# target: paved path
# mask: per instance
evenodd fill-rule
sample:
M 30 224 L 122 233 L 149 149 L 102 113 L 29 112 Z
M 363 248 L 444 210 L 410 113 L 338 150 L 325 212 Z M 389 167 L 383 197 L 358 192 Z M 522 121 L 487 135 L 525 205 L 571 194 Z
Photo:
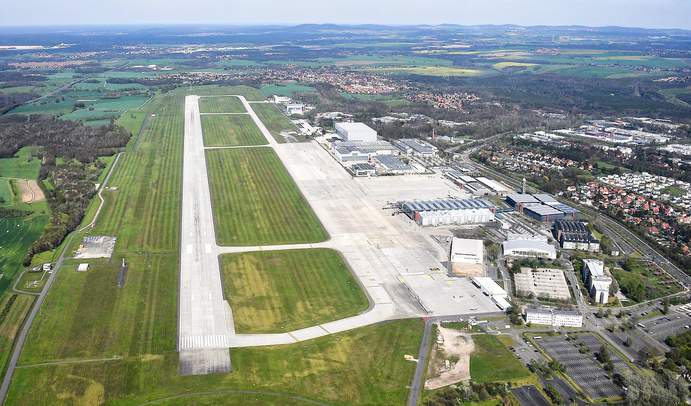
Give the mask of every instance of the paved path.
M 100 201 L 99 205 L 95 214 L 91 222 L 78 230 L 80 232 L 86 230 L 86 229 L 94 226 L 98 218 L 105 201 L 102 196 L 102 193 L 106 186 L 120 158 L 121 154 L 119 152 L 116 156 L 114 161 L 110 168 L 108 173 L 102 184 L 99 186 L 98 197 Z
M 426 374 L 427 358 L 430 347 L 430 342 L 432 333 L 433 321 L 432 317 L 425 320 L 424 331 L 419 350 L 418 359 L 414 376 L 410 389 L 407 404 L 409 406 L 415 406 L 418 404 L 418 400 L 422 387 L 424 384 L 424 378 Z

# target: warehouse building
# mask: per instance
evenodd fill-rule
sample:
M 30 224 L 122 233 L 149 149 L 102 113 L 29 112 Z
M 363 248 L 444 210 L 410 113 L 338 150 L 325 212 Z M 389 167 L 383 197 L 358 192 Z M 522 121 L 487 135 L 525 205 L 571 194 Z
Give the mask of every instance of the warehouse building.
M 556 310 L 549 308 L 544 309 L 534 308 L 526 308 L 524 315 L 526 323 L 542 325 L 548 325 L 554 327 L 573 327 L 580 328 L 583 324 L 583 315 L 576 311 L 560 310 Z
M 551 196 L 546 194 L 509 194 L 506 198 L 506 202 L 513 207 L 519 212 L 524 214 L 538 221 L 545 222 L 550 222 L 566 218 L 571 219 L 575 219 L 578 213 L 578 210 L 559 202 Z
M 571 296 L 563 271 L 560 269 L 540 268 L 534 269 L 527 267 L 522 267 L 519 273 L 514 273 L 514 279 L 516 294 L 526 297 L 532 296 L 538 298 L 543 298 L 553 300 L 570 300 Z
M 407 155 L 411 155 L 425 157 L 429 157 L 434 156 L 437 152 L 437 148 L 431 144 L 423 140 L 418 139 L 414 138 L 405 138 L 394 141 L 394 145 Z
M 347 141 L 377 142 L 377 132 L 365 124 L 358 122 L 341 122 L 334 125 L 337 133 L 342 140 Z
M 585 221 L 564 220 L 557 220 L 553 226 L 553 235 L 563 249 L 588 251 L 589 252 L 599 252 L 600 248 L 600 243 L 592 234 Z
M 482 240 L 464 239 L 453 237 L 450 252 L 451 271 L 454 275 L 461 276 L 484 276 L 484 243 Z
M 493 192 L 481 183 L 475 178 L 471 176 L 463 174 L 462 172 L 456 169 L 449 169 L 444 171 L 443 172 L 443 176 L 462 189 L 471 193 L 475 196 L 483 196 L 492 194 Z
M 354 162 L 366 162 L 375 156 L 388 155 L 393 155 L 398 153 L 398 149 L 386 141 L 364 142 L 335 141 L 332 145 L 332 151 L 334 155 L 341 163 Z
M 419 225 L 424 226 L 457 225 L 466 224 L 481 224 L 490 222 L 495 220 L 495 215 L 496 207 L 486 200 L 480 199 L 438 199 L 440 200 L 418 201 L 412 201 L 402 202 L 399 204 L 401 211 L 407 215 Z
M 416 173 L 415 168 L 408 164 L 400 160 L 397 156 L 391 155 L 378 155 L 373 158 L 377 166 L 380 170 L 380 173 L 401 175 L 402 174 L 409 174 Z
M 493 193 L 500 196 L 503 196 L 507 194 L 511 191 L 508 187 L 498 182 L 488 178 L 484 177 L 477 177 L 476 180 L 485 187 Z
M 287 115 L 300 115 L 304 114 L 305 107 L 304 104 L 298 103 L 292 103 L 288 104 L 284 104 L 284 110 Z
M 548 243 L 546 237 L 542 239 L 528 238 L 523 238 L 520 236 L 514 236 L 513 238 L 502 243 L 503 252 L 505 256 L 512 257 L 525 258 L 556 259 L 556 251 L 555 247 Z
M 367 177 L 376 175 L 376 168 L 372 165 L 368 163 L 356 163 L 352 165 L 347 169 L 355 176 L 358 177 Z
M 611 277 L 605 273 L 604 262 L 597 259 L 584 259 L 583 262 L 582 275 L 590 294 L 596 303 L 603 304 L 607 304 L 609 299 L 609 292 L 612 281 Z
M 508 300 L 508 295 L 506 291 L 493 280 L 488 277 L 472 277 L 471 279 L 472 283 L 482 291 L 482 293 L 491 298 L 491 299 L 500 310 L 505 311 L 512 307 Z

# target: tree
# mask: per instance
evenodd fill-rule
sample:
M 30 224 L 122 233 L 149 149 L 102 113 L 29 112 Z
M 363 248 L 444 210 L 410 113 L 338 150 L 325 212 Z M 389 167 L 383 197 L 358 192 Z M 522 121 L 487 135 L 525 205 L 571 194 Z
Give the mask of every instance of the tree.
M 669 313 L 669 307 L 670 305 L 669 300 L 668 298 L 664 298 L 662 303 L 663 307 L 662 311 L 665 315 Z

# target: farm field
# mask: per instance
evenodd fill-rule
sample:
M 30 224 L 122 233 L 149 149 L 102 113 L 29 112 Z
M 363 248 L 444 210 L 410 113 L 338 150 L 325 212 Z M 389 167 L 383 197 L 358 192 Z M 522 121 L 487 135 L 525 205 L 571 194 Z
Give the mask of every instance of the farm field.
M 275 105 L 267 103 L 263 104 L 253 104 L 252 108 L 277 142 L 282 143 L 286 142 L 285 138 L 280 133 L 285 130 L 290 131 L 295 131 L 296 127 L 285 114 L 281 113 Z
M 35 180 L 38 176 L 41 162 L 40 159 L 31 157 L 31 153 L 36 147 L 24 147 L 17 152 L 14 157 L 0 159 L 0 177 L 26 179 Z
M 199 100 L 199 105 L 200 113 L 245 113 L 246 110 L 240 99 L 234 96 L 218 96 L 216 97 L 201 97 Z
M 219 245 L 234 246 L 259 245 L 318 242 L 327 239 L 327 234 L 306 200 L 301 193 L 274 151 L 268 148 L 208 150 L 206 155 L 216 230 L 216 237 Z
M 403 404 L 408 394 L 408 388 L 415 369 L 415 363 L 404 360 L 404 354 L 417 354 L 424 324 L 418 319 L 408 319 L 379 324 L 287 346 L 233 349 L 231 353 L 233 368 L 232 373 L 182 377 L 178 375 L 178 358 L 175 352 L 156 353 L 110 361 L 26 367 L 25 363 L 17 369 L 8 397 L 8 404 L 91 404 L 98 399 L 108 404 L 135 405 L 160 399 L 162 404 L 170 404 L 170 397 L 177 404 L 237 404 L 233 391 L 253 391 L 247 396 L 271 396 L 275 404 L 289 404 L 300 401 L 324 402 L 335 405 L 370 404 L 386 405 Z
M 267 144 L 266 139 L 249 115 L 203 115 L 201 118 L 202 128 L 205 146 L 211 147 L 226 146 L 261 145 Z
M 225 296 L 230 302 L 233 312 L 236 331 L 240 333 L 265 333 L 291 331 L 355 315 L 367 309 L 368 300 L 337 251 L 325 249 L 301 250 L 271 251 L 223 255 L 220 262 Z
M 0 296 L 9 288 L 13 278 L 17 275 L 22 268 L 22 262 L 27 251 L 33 242 L 39 237 L 48 221 L 48 214 L 37 214 L 18 219 L 4 219 L 0 218 L 0 274 L 4 274 L 0 281 Z
M 496 336 L 485 334 L 477 334 L 472 336 L 475 346 L 475 351 L 471 354 L 470 361 L 470 369 L 471 379 L 475 382 L 479 383 L 503 381 L 515 382 L 525 380 L 531 377 L 529 370 L 524 366 L 521 363 Z
M 315 88 L 311 86 L 305 85 L 298 83 L 274 83 L 276 84 L 265 85 L 260 88 L 260 92 L 267 97 L 274 95 L 293 97 L 297 93 L 315 93 L 317 92 Z

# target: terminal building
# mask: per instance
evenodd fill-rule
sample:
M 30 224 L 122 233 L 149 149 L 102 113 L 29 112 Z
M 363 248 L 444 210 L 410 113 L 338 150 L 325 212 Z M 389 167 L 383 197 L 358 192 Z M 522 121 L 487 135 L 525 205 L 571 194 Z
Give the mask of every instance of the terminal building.
M 573 327 L 580 328 L 583 324 L 583 315 L 576 311 L 560 310 L 556 310 L 549 308 L 544 309 L 534 308 L 526 308 L 524 315 L 526 323 L 542 325 L 547 325 L 555 327 Z
M 514 273 L 514 284 L 517 295 L 528 297 L 532 295 L 534 298 L 569 301 L 571 298 L 570 292 L 562 269 L 539 268 L 535 269 L 527 267 L 522 267 L 519 273 Z
M 416 201 L 408 201 L 399 203 L 401 211 L 407 215 L 419 225 L 424 226 L 459 225 L 466 224 L 481 224 L 494 221 L 496 208 L 493 204 L 483 199 L 438 199 L 440 200 Z
M 503 242 L 502 245 L 504 255 L 510 257 L 548 259 L 556 259 L 556 251 L 555 247 L 548 243 L 546 237 L 537 238 L 528 236 L 524 237 L 519 235 L 510 237 L 512 238 Z
M 334 125 L 336 131 L 340 138 L 345 141 L 352 141 L 373 142 L 377 142 L 377 132 L 365 124 L 358 122 L 339 122 Z
M 586 222 L 582 221 L 568 220 L 557 220 L 553 226 L 553 233 L 554 237 L 560 244 L 561 248 L 571 250 L 579 250 L 591 252 L 600 252 L 600 243 L 592 234 L 588 227 Z
M 607 304 L 609 299 L 609 292 L 612 282 L 612 278 L 605 273 L 604 262 L 597 259 L 584 259 L 583 262 L 582 275 L 590 294 L 596 303 L 601 304 Z
M 484 243 L 482 240 L 464 239 L 453 237 L 450 252 L 451 271 L 454 275 L 470 277 L 471 276 L 484 276 Z
M 493 280 L 488 277 L 472 277 L 471 279 L 473 284 L 477 287 L 496 304 L 499 309 L 505 311 L 512 307 L 508 300 L 508 295 L 506 291 Z
M 352 175 L 358 177 L 367 177 L 376 175 L 376 168 L 372 165 L 368 163 L 355 163 L 348 168 Z

